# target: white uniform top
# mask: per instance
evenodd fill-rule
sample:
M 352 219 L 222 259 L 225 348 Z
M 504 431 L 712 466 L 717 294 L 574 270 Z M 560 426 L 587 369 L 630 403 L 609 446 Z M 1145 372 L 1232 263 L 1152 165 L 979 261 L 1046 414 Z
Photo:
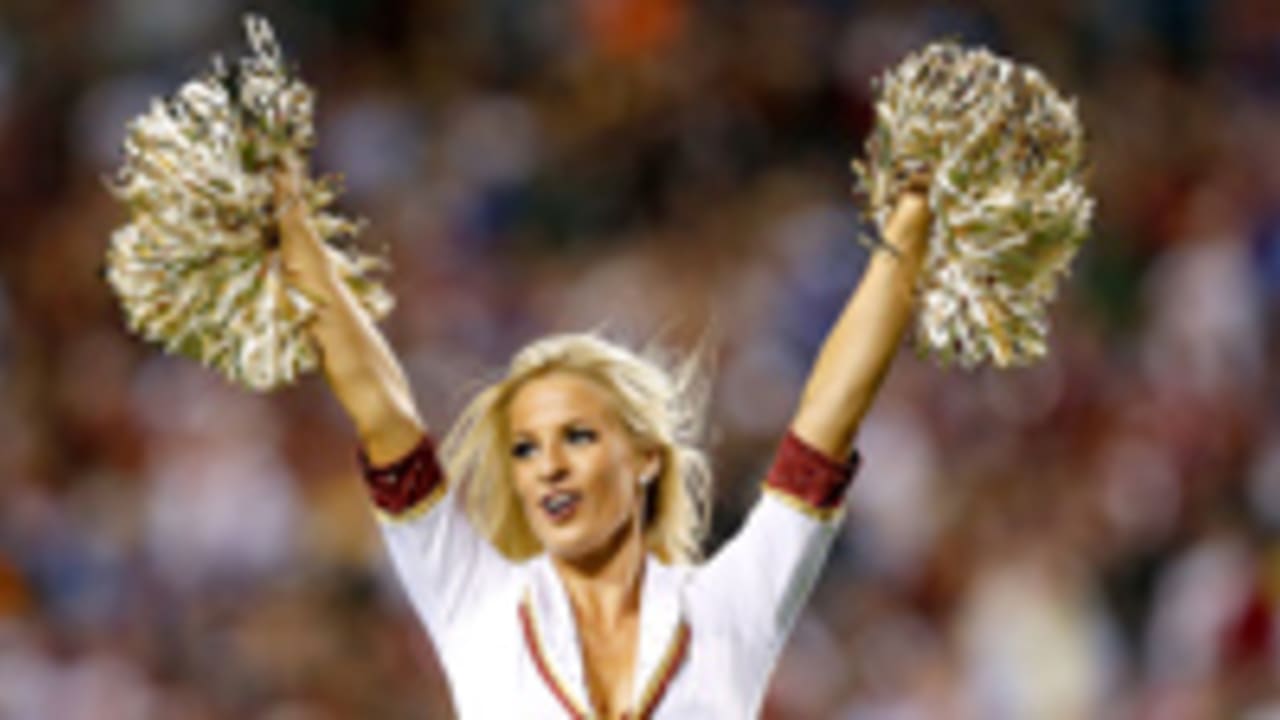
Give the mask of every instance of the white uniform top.
M 788 434 L 768 479 L 766 489 L 738 534 L 703 565 L 670 566 L 648 556 L 642 582 L 637 653 L 630 718 L 746 718 L 756 716 L 781 647 L 816 578 L 834 534 L 844 492 L 854 468 L 826 459 Z M 457 495 L 445 489 L 428 440 L 393 467 L 365 470 L 390 554 L 416 612 L 424 622 L 442 661 L 459 716 L 468 719 L 509 718 L 557 719 L 593 717 L 573 613 L 561 581 L 545 554 L 523 562 L 508 561 L 477 533 L 462 510 Z

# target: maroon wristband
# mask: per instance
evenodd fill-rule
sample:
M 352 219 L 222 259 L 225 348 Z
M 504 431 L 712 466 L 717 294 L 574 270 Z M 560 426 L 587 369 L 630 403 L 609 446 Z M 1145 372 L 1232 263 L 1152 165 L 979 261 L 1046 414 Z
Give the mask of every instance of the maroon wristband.
M 846 492 L 860 464 L 860 455 L 855 451 L 847 462 L 839 462 L 808 445 L 789 430 L 781 442 L 766 481 L 766 487 L 783 494 L 822 514 L 833 512 L 842 506 Z
M 357 454 L 365 483 L 377 508 L 393 515 L 399 515 L 413 508 L 434 493 L 444 483 L 444 474 L 438 462 L 434 444 L 429 435 L 424 434 L 421 441 L 402 458 L 388 465 L 377 467 L 373 466 L 362 448 Z

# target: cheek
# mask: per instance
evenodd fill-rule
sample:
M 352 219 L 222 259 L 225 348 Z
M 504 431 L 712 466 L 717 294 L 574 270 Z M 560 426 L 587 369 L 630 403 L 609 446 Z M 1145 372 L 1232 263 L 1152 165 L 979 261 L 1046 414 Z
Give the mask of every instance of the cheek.
M 606 473 L 600 479 L 602 494 L 606 496 L 609 508 L 616 514 L 626 515 L 634 511 L 637 501 L 633 479 L 623 470 L 624 464 L 616 463 L 611 465 Z
M 512 468 L 509 475 L 511 487 L 518 502 L 523 506 L 528 506 L 532 497 L 536 496 L 533 484 L 527 476 L 527 473 L 521 473 L 517 468 Z

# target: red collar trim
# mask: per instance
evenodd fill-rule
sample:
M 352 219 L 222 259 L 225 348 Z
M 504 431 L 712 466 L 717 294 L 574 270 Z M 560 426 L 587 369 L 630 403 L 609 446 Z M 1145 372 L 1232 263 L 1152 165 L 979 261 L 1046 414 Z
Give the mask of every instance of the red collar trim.
M 691 633 L 687 622 L 682 621 L 663 661 L 658 672 L 654 675 L 642 698 L 641 707 L 634 720 L 648 720 L 664 695 L 676 673 L 682 665 L 687 655 Z M 631 720 L 631 715 L 624 715 L 624 720 Z
M 553 694 L 573 720 L 589 720 L 590 715 L 582 710 L 573 700 L 564 685 L 556 675 L 547 659 L 536 624 L 533 618 L 527 594 L 518 605 L 518 612 L 525 641 L 540 675 Z

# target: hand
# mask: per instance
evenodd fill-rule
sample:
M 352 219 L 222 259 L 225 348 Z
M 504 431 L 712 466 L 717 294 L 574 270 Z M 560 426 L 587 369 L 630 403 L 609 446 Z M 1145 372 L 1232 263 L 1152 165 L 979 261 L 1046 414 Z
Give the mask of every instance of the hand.
M 885 241 L 900 254 L 910 256 L 922 253 L 927 244 L 930 226 L 932 222 L 932 212 L 928 204 L 927 185 L 922 188 L 911 186 L 899 195 L 884 229 Z
M 894 283 L 902 297 L 913 298 L 917 280 L 928 247 L 929 233 L 933 216 L 928 200 L 928 177 L 917 174 L 898 197 L 883 232 L 886 244 L 890 247 L 897 270 Z
M 318 235 L 311 221 L 303 194 L 304 172 L 303 162 L 292 156 L 287 156 L 273 174 L 274 198 L 280 241 L 281 258 L 285 274 L 289 281 L 314 300 L 324 305 L 329 298 L 335 274 L 332 252 Z

